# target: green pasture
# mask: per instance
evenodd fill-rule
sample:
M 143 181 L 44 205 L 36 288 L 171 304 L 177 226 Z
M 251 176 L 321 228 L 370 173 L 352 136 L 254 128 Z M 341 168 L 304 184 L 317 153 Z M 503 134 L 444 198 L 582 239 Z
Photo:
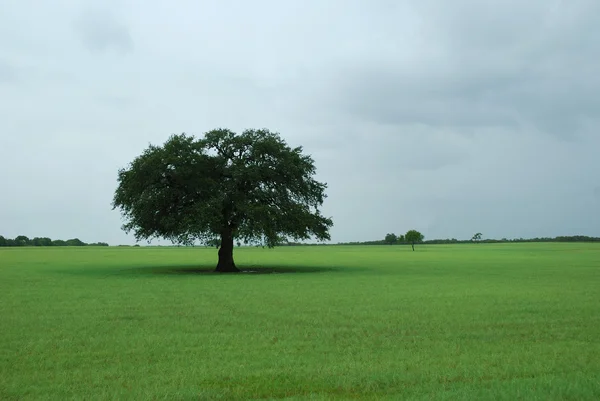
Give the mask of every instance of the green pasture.
M 347 400 L 600 400 L 600 244 L 528 244 L 419 245 L 413 253 L 408 246 L 344 246 L 260 248 L 236 248 L 235 254 L 237 266 L 255 272 L 232 275 L 207 274 L 216 265 L 216 249 L 201 248 L 0 248 L 0 400 Z

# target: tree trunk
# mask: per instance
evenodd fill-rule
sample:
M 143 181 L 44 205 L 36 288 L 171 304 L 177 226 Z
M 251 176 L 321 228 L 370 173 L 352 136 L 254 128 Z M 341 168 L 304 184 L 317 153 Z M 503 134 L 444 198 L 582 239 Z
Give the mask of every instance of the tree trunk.
M 221 237 L 221 244 L 218 253 L 218 263 L 215 271 L 223 273 L 236 272 L 240 272 L 235 265 L 233 257 L 233 252 L 234 244 L 233 233 L 231 229 L 227 229 L 222 232 Z
M 415 250 L 414 247 L 414 243 L 415 242 L 411 243 L 412 247 L 413 252 Z

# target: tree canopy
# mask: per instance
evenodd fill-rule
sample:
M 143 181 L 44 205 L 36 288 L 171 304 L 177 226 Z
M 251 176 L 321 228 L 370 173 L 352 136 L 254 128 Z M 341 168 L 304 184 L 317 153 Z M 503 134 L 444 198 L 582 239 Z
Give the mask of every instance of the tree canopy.
M 385 236 L 384 241 L 385 243 L 391 245 L 396 244 L 398 241 L 398 237 L 393 233 L 389 233 Z
M 414 252 L 414 245 L 423 241 L 424 239 L 424 235 L 419 232 L 415 230 L 409 230 L 405 235 L 405 241 L 411 244 L 412 245 L 412 249 Z
M 118 184 L 113 201 L 113 208 L 119 208 L 125 220 L 123 230 L 134 233 L 136 240 L 162 238 L 181 244 L 190 244 L 197 240 L 214 245 L 216 239 L 220 239 L 219 258 L 216 270 L 222 272 L 237 271 L 233 258 L 234 238 L 247 243 L 260 243 L 272 247 L 289 239 L 303 240 L 315 237 L 319 240 L 328 240 L 332 220 L 323 216 L 319 209 L 325 198 L 326 184 L 315 180 L 316 169 L 312 157 L 303 154 L 303 147 L 290 148 L 279 134 L 266 129 L 250 130 L 237 134 L 227 129 L 216 129 L 205 133 L 200 140 L 185 134 L 173 135 L 161 146 L 151 145 L 127 167 L 118 171 Z

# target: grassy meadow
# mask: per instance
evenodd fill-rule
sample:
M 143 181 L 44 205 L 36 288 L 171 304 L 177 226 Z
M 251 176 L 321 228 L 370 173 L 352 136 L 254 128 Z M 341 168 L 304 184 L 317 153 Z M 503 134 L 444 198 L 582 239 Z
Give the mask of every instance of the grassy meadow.
M 402 400 L 600 400 L 600 244 L 530 244 L 418 245 L 415 253 L 407 246 L 350 246 L 259 248 L 235 248 L 237 266 L 252 271 L 268 270 L 271 274 L 247 273 L 235 275 L 208 274 L 217 262 L 215 248 L 0 248 L 0 400 L 256 400 Z

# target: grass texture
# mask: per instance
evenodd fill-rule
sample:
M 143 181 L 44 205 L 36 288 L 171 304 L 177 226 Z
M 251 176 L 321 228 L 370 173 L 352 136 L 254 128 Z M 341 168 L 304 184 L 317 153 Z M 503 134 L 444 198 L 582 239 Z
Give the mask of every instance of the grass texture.
M 0 248 L 0 400 L 338 400 L 600 400 L 600 246 L 596 244 L 527 244 L 419 245 L 413 253 L 408 246 L 343 246 L 260 248 L 235 248 L 236 264 L 249 272 L 233 275 L 211 274 L 216 262 L 215 248 Z

